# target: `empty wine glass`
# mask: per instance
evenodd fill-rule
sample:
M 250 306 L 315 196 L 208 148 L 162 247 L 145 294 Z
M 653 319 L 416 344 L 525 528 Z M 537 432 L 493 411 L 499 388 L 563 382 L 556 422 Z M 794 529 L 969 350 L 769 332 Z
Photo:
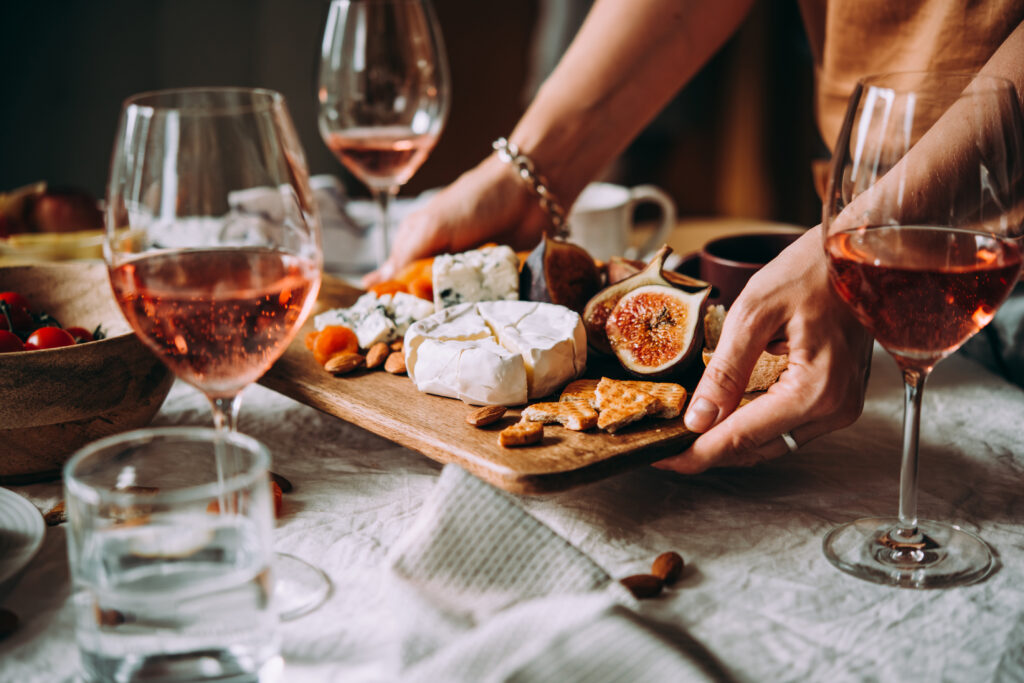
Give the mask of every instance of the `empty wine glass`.
M 380 209 L 376 251 L 377 265 L 384 263 L 388 254 L 388 212 L 390 202 L 429 156 L 445 123 L 450 102 L 448 64 L 441 33 L 429 0 L 332 0 L 323 37 L 319 75 L 319 130 L 328 148 L 371 192 Z
M 824 246 L 833 288 L 900 366 L 905 384 L 905 408 L 898 516 L 860 519 L 833 529 L 824 540 L 825 555 L 840 569 L 865 580 L 902 587 L 927 588 L 960 585 L 980 580 L 992 570 L 993 554 L 983 539 L 954 525 L 917 518 L 919 421 L 923 386 L 933 367 L 990 322 L 1019 277 L 1021 268 L 1022 164 L 1024 157 L 1020 113 L 1013 84 L 1005 80 L 973 74 L 924 72 L 872 76 L 861 81 L 853 93 L 835 151 L 823 216 Z
M 319 221 L 312 202 L 305 159 L 282 95 L 268 90 L 236 88 L 163 90 L 130 97 L 124 104 L 112 159 L 107 198 L 104 252 L 115 297 L 134 332 L 184 381 L 196 387 L 209 399 L 216 429 L 235 431 L 242 390 L 260 377 L 285 350 L 310 312 L 319 291 L 322 262 Z M 330 586 L 323 574 L 295 557 L 279 554 L 276 567 L 283 618 L 303 614 L 325 598 Z

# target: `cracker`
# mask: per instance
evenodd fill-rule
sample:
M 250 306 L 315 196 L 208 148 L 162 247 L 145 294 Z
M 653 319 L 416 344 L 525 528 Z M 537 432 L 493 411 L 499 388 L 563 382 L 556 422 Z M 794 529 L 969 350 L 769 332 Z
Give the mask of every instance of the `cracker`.
M 647 393 L 631 387 L 626 381 L 613 380 L 608 378 L 602 378 L 595 391 L 599 410 L 598 427 L 612 433 L 658 410 L 659 403 L 654 397 Z
M 685 388 L 677 383 L 636 380 L 627 380 L 623 381 L 629 386 L 652 396 L 658 401 L 658 406 L 651 414 L 656 417 L 667 419 L 678 417 L 681 413 L 686 401 L 687 393 Z
M 539 402 L 522 410 L 522 419 L 535 422 L 546 423 L 558 423 L 568 429 L 576 431 L 582 431 L 592 428 L 598 424 L 598 412 L 582 401 Z
M 569 383 L 564 389 L 559 397 L 559 401 L 577 401 L 584 402 L 592 408 L 597 408 L 597 400 L 594 392 L 600 380 L 592 379 L 578 379 Z
M 498 440 L 500 445 L 504 447 L 516 447 L 528 445 L 540 442 L 543 436 L 543 424 L 539 422 L 521 421 L 502 430 L 499 434 Z

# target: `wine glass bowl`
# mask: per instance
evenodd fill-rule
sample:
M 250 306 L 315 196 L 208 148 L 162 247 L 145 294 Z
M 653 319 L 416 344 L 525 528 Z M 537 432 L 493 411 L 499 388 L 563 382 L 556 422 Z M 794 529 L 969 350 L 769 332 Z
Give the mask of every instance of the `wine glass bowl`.
M 863 579 L 902 587 L 927 588 L 959 585 L 983 579 L 994 565 L 992 552 L 982 539 L 956 526 L 917 518 L 918 449 L 921 397 L 925 381 L 935 365 L 990 322 L 1021 272 L 1022 162 L 1024 151 L 1020 113 L 1013 84 L 1001 79 L 966 73 L 919 72 L 871 76 L 857 83 L 836 147 L 823 214 L 824 247 L 833 289 L 901 368 L 905 386 L 905 412 L 898 516 L 861 519 L 833 529 L 824 540 L 824 553 L 839 569 Z
M 282 96 L 267 90 L 216 88 L 166 91 L 138 95 L 126 100 L 111 165 L 105 251 L 113 290 L 127 319 L 140 338 L 182 379 L 200 389 L 214 403 L 215 417 L 233 427 L 237 397 L 282 354 L 313 306 L 318 291 L 322 261 L 318 220 L 309 198 L 308 172 Z
M 326 146 L 352 174 L 368 187 L 380 207 L 377 247 L 378 264 L 387 257 L 388 203 L 428 158 L 446 121 L 450 102 L 448 64 L 439 26 L 428 0 L 332 0 L 324 31 L 318 79 L 319 129 Z

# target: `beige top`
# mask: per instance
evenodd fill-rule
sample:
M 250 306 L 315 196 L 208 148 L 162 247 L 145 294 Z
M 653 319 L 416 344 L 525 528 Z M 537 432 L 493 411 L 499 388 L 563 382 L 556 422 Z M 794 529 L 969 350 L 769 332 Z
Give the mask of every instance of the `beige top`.
M 898 71 L 931 70 L 979 70 L 1024 18 L 1024 0 L 800 0 L 801 10 L 815 60 L 816 116 L 823 139 L 830 148 L 835 144 L 849 98 L 858 79 L 868 74 Z

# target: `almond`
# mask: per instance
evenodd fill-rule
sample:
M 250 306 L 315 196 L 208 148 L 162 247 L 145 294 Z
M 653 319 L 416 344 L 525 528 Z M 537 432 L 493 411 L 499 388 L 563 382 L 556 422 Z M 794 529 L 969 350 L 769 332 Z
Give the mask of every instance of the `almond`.
M 363 364 L 364 360 L 363 356 L 357 353 L 347 352 L 342 352 L 334 355 L 329 358 L 324 365 L 325 370 L 336 375 L 346 374 Z
M 637 574 L 620 579 L 620 583 L 628 589 L 638 599 L 652 598 L 657 596 L 661 593 L 664 583 L 660 577 L 649 574 Z
M 473 426 L 480 427 L 494 423 L 502 417 L 507 410 L 505 406 L 499 405 L 488 405 L 476 409 L 469 413 L 465 418 L 467 423 Z
M 392 342 L 391 343 L 389 348 L 393 351 L 403 351 L 404 347 L 404 343 L 403 339 L 399 339 Z
M 370 369 L 383 365 L 391 351 L 387 343 L 383 342 L 377 342 L 371 346 L 366 355 L 366 367 Z
M 390 353 L 386 359 L 384 368 L 388 373 L 395 374 L 405 374 L 407 370 L 403 352 L 397 351 Z
M 289 493 L 293 490 L 293 486 L 291 482 L 283 476 L 277 473 L 270 471 L 272 472 L 268 472 L 269 476 L 279 487 L 283 493 Z
M 44 514 L 44 520 L 47 526 L 55 526 L 63 523 L 67 521 L 67 518 L 65 506 L 65 501 L 61 500 L 52 508 Z
M 652 562 L 651 574 L 662 579 L 666 585 L 671 585 L 676 582 L 681 575 L 685 565 L 682 557 L 677 553 L 673 551 L 669 551 L 661 554 Z

